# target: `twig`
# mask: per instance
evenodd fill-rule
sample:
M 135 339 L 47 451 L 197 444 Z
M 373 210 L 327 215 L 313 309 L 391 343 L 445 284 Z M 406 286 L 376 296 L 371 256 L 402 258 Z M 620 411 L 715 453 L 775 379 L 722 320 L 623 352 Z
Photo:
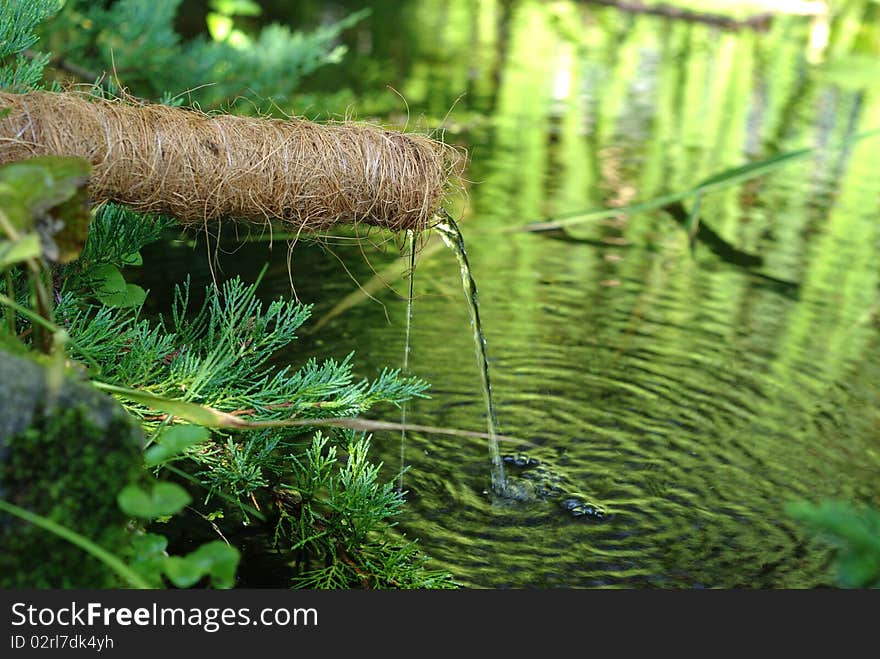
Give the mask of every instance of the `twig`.
M 649 5 L 637 0 L 585 0 L 589 3 L 610 7 L 629 13 L 645 14 L 686 21 L 707 24 L 730 30 L 738 30 L 746 28 L 764 31 L 768 30 L 774 16 L 773 12 L 766 12 L 755 14 L 744 19 L 738 19 L 720 14 L 694 11 L 664 4 L 655 4 Z
M 105 88 L 106 91 L 113 91 L 112 87 L 105 74 L 98 74 L 64 58 L 60 57 L 54 57 L 49 59 L 49 65 L 53 67 L 71 74 L 84 82 L 95 83 Z M 33 60 L 42 55 L 29 49 L 25 49 L 21 54 L 28 59 Z

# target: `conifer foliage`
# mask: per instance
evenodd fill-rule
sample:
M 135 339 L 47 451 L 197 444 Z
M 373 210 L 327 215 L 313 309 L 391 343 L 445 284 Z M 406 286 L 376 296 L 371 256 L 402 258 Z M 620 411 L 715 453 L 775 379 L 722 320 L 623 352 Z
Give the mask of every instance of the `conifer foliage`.
M 287 104 L 302 78 L 320 67 L 340 60 L 346 49 L 335 43 L 340 32 L 362 19 L 366 12 L 356 12 L 338 22 L 307 32 L 276 24 L 267 25 L 254 35 L 236 27 L 240 15 L 259 13 L 260 7 L 254 2 L 212 2 L 215 10 L 208 15 L 209 34 L 185 40 L 174 30 L 174 21 L 182 0 L 118 0 L 114 2 L 87 0 L 67 0 L 57 16 L 41 28 L 42 37 L 56 60 L 75 63 L 79 75 L 107 76 L 105 81 L 112 89 L 121 84 L 134 96 L 198 105 L 203 109 L 234 107 L 239 112 L 266 111 L 274 106 Z
M 59 0 L 34 0 L 27 2 L 16 0 L 1 0 L 0 5 L 0 88 L 13 92 L 21 92 L 38 86 L 45 66 L 50 58 L 45 53 L 29 58 L 24 55 L 25 51 L 37 42 L 36 27 L 59 9 Z
M 353 357 L 285 366 L 278 357 L 309 317 L 310 307 L 288 299 L 261 300 L 257 285 L 237 278 L 206 287 L 203 303 L 194 306 L 188 280 L 179 284 L 171 310 L 148 319 L 142 304 L 149 293 L 124 277 L 142 264 L 141 249 L 174 231 L 175 219 L 139 215 L 112 203 L 93 210 L 87 240 L 76 258 L 59 264 L 43 253 L 37 274 L 22 265 L 5 269 L 5 323 L 0 324 L 0 345 L 36 353 L 35 329 L 54 328 L 54 355 L 62 348 L 67 366 L 96 388 L 111 392 L 138 423 L 146 438 L 143 479 L 112 495 L 132 521 L 130 548 L 115 569 L 133 585 L 234 587 L 236 570 L 252 560 L 282 565 L 287 575 L 276 587 L 345 588 L 454 588 L 450 574 L 431 570 L 416 544 L 394 531 L 394 518 L 404 506 L 404 496 L 381 478 L 381 466 L 369 460 L 370 437 L 339 427 L 318 428 L 318 421 L 361 415 L 380 405 L 386 410 L 426 393 L 428 384 L 390 369 L 371 381 L 354 378 Z M 356 18 L 308 34 L 275 25 L 252 37 L 230 38 L 231 32 L 184 43 L 172 28 L 179 1 L 121 0 L 112 3 L 44 0 L 0 0 L 0 88 L 17 92 L 47 84 L 44 76 L 60 58 L 79 69 L 103 69 L 112 56 L 121 78 L 137 95 L 168 98 L 198 82 L 217 81 L 203 100 L 217 104 L 244 84 L 267 95 L 289 93 L 304 73 L 334 60 L 333 37 Z M 30 308 L 38 282 L 52 286 L 52 314 Z M 198 422 L 220 413 L 261 427 Z M 185 557 L 175 541 L 184 537 L 205 543 Z M 38 32 L 46 38 L 39 46 L 64 44 L 63 52 L 37 54 Z M 267 556 L 256 556 L 243 539 L 256 533 L 266 540 L 256 544 Z M 57 530 L 59 526 L 23 512 L 20 516 Z M 272 423 L 294 418 L 304 424 L 292 427 Z M 65 538 L 76 537 L 77 529 L 60 530 Z

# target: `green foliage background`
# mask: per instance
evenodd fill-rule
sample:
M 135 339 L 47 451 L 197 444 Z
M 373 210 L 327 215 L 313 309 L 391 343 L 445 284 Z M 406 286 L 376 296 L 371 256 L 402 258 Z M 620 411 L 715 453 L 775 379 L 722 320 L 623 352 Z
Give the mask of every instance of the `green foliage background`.
M 5 342 L 40 351 L 33 337 L 50 329 L 53 355 L 64 356 L 75 372 L 113 392 L 147 437 L 143 477 L 121 489 L 74 470 L 58 479 L 69 484 L 61 491 L 33 492 L 64 505 L 75 486 L 94 487 L 101 498 L 111 497 L 130 520 L 126 561 L 140 582 L 152 585 L 234 587 L 240 552 L 236 537 L 260 527 L 271 540 L 259 550 L 288 572 L 287 581 L 275 586 L 424 588 L 454 586 L 449 574 L 430 570 L 416 543 L 393 532 L 394 520 L 404 503 L 404 496 L 380 478 L 379 466 L 369 461 L 369 437 L 341 428 L 273 427 L 271 422 L 294 417 L 300 420 L 349 417 L 426 394 L 427 383 L 387 369 L 372 381 L 354 379 L 351 357 L 278 367 L 272 359 L 309 317 L 310 307 L 280 298 L 264 303 L 257 294 L 257 282 L 248 285 L 237 278 L 206 288 L 203 305 L 192 309 L 188 282 L 180 283 L 169 318 L 146 319 L 141 312 L 147 292 L 125 280 L 127 269 L 144 264 L 139 250 L 174 227 L 174 218 L 140 216 L 112 203 L 93 210 L 86 243 L 75 249 L 77 258 L 61 259 L 47 247 L 67 237 L 74 223 L 52 203 L 21 206 L 34 217 L 6 235 L 19 261 L 42 264 L 29 270 L 6 259 L 7 322 L 0 331 Z M 94 77 L 106 93 L 120 90 L 146 99 L 255 111 L 265 99 L 282 100 L 308 72 L 339 59 L 333 38 L 361 14 L 308 33 L 270 25 L 252 38 L 233 28 L 234 15 L 249 3 L 218 3 L 212 22 L 213 37 L 183 41 L 173 30 L 177 1 L 123 0 L 113 3 L 4 0 L 0 9 L 0 80 L 4 89 L 17 92 L 49 84 L 44 72 L 114 71 L 112 78 Z M 13 551 L 4 556 L 9 568 L 21 572 L 24 585 L 65 586 L 69 562 L 34 567 L 27 556 Z M 105 533 L 121 533 L 122 527 L 103 528 L 100 516 L 87 528 L 67 513 L 53 514 L 41 529 L 72 525 L 65 533 L 98 557 Z M 88 438 L 63 418 L 51 420 L 52 432 L 41 434 L 43 444 L 61 443 L 76 455 L 71 464 L 87 464 L 81 443 Z M 189 423 L 207 413 L 269 425 L 257 430 L 241 430 L 236 423 L 205 429 Z M 34 293 L 51 285 L 54 309 L 33 308 Z M 18 488 L 20 478 L 30 475 L 17 458 L 3 487 Z M 188 555 L 174 555 L 174 541 L 184 538 L 204 543 Z M 38 466 L 40 457 L 17 442 L 13 453 Z M 106 586 L 106 580 L 79 575 L 73 580 L 80 586 Z M 23 185 L 6 187 L 10 200 L 25 194 Z M 62 163 L 49 159 L 40 165 L 57 174 Z M 39 34 L 51 54 L 35 53 Z M 42 242 L 27 239 L 42 226 Z M 49 191 L 37 186 L 37 198 Z

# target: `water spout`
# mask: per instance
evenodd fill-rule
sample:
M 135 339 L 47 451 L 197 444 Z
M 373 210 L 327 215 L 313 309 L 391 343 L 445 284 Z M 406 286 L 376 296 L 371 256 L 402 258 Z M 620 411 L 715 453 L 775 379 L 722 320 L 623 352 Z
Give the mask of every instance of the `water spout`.
M 492 395 L 485 339 L 479 313 L 478 294 L 475 280 L 472 275 L 465 248 L 463 237 L 456 223 L 448 213 L 441 211 L 443 218 L 432 227 L 455 254 L 460 266 L 461 277 L 472 325 L 475 353 L 480 374 L 487 419 L 492 489 L 495 493 L 504 496 L 507 492 L 508 486 L 499 447 L 497 418 Z
M 407 304 L 405 346 L 402 370 L 403 375 L 408 375 L 409 367 L 409 358 L 411 351 L 411 331 L 413 312 L 414 286 L 414 275 L 417 246 L 417 234 L 412 230 L 407 230 L 407 236 L 410 244 L 409 265 L 409 284 Z M 401 405 L 401 424 L 400 457 L 400 472 L 398 480 L 398 492 L 403 492 L 403 477 L 405 469 L 406 439 L 407 405 L 405 400 Z

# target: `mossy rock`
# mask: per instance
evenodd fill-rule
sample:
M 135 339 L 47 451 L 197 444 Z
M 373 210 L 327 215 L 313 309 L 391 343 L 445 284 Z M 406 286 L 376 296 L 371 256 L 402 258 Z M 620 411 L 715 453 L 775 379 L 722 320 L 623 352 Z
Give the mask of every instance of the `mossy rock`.
M 28 358 L 14 356 L 0 349 L 0 497 L 84 535 L 112 553 L 123 554 L 128 542 L 126 528 L 127 518 L 116 505 L 116 495 L 126 485 L 143 476 L 142 457 L 143 435 L 135 419 L 110 397 L 68 374 L 56 386 L 51 386 L 47 368 Z M 105 565 L 74 545 L 16 517 L 0 512 L 0 588 L 106 588 L 120 585 Z

